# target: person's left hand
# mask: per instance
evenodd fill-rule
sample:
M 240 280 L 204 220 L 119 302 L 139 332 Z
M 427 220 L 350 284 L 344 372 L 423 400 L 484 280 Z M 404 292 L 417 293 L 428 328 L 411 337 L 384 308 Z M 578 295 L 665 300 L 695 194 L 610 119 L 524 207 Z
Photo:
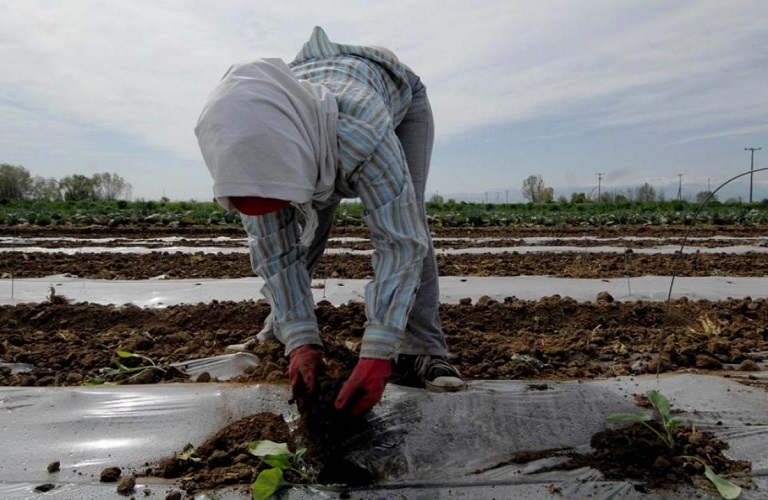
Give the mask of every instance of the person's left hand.
M 344 384 L 335 402 L 335 408 L 353 418 L 366 414 L 380 401 L 388 379 L 391 374 L 391 360 L 361 358 L 357 364 L 349 378 Z

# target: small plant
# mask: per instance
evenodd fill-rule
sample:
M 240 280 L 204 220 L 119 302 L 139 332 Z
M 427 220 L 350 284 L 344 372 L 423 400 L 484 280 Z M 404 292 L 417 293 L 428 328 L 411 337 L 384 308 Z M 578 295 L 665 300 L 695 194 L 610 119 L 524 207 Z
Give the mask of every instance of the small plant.
M 129 382 L 148 370 L 156 370 L 165 373 L 167 369 L 157 364 L 149 357 L 133 353 L 126 351 L 116 350 L 117 358 L 113 360 L 116 368 L 102 368 L 99 372 L 99 376 L 88 379 L 86 385 L 99 385 L 113 383 L 113 381 L 122 382 Z M 136 358 L 149 363 L 149 365 L 143 365 L 132 367 L 128 367 L 121 362 L 121 359 L 129 359 Z
M 641 415 L 628 413 L 620 413 L 611 415 L 606 418 L 606 422 L 628 421 L 642 424 L 654 433 L 664 443 L 674 452 L 675 447 L 674 434 L 674 429 L 685 423 L 682 419 L 670 416 L 670 405 L 667 398 L 655 390 L 651 390 L 646 394 L 650 402 L 662 428 L 662 433 L 649 423 L 653 420 L 653 416 L 646 414 Z
M 301 448 L 294 453 L 290 451 L 286 443 L 278 443 L 268 440 L 260 440 L 249 443 L 249 450 L 251 454 L 260 458 L 263 462 L 272 467 L 261 472 L 252 486 L 252 500 L 265 500 L 269 498 L 280 489 L 286 486 L 293 486 L 297 484 L 289 481 L 285 478 L 285 473 L 289 471 L 296 474 L 306 483 L 313 483 L 317 481 L 311 467 L 302 459 L 307 449 Z
M 698 319 L 699 323 L 699 328 L 689 328 L 689 331 L 694 334 L 701 334 L 707 337 L 718 336 L 722 333 L 721 327 L 706 314 L 702 314 Z
M 628 421 L 642 424 L 655 434 L 673 453 L 676 447 L 674 430 L 685 423 L 683 419 L 669 415 L 671 411 L 669 400 L 656 390 L 650 390 L 647 395 L 662 431 L 660 431 L 650 423 L 653 419 L 653 415 L 643 414 L 619 413 L 608 416 L 606 422 Z M 713 484 L 722 497 L 728 499 L 737 499 L 741 493 L 741 487 L 717 475 L 711 467 L 701 458 L 683 454 L 681 458 L 695 461 L 704 466 L 704 474 Z

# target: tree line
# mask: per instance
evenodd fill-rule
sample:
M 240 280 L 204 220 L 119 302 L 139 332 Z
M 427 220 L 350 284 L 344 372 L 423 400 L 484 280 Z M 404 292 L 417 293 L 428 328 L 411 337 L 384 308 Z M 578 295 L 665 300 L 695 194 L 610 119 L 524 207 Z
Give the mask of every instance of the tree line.
M 644 184 L 636 188 L 629 188 L 620 193 L 607 191 L 601 192 L 593 198 L 582 191 L 571 193 L 570 203 L 585 203 L 593 201 L 608 203 L 639 202 L 647 202 L 666 201 L 664 193 L 657 193 L 656 189 L 648 183 Z M 523 197 L 531 203 L 555 203 L 553 188 L 546 186 L 541 175 L 531 175 L 524 180 L 521 190 Z M 709 191 L 701 191 L 694 196 L 697 203 L 703 203 L 713 193 Z M 561 195 L 557 201 L 561 203 L 566 203 L 570 200 Z M 712 197 L 712 201 L 718 201 L 716 195 Z M 736 202 L 739 200 L 729 200 L 729 202 Z
M 22 166 L 7 164 L 0 164 L 0 200 L 20 200 L 75 201 L 93 200 L 112 201 L 131 198 L 132 186 L 119 175 L 112 173 L 97 173 L 89 177 L 78 174 L 66 176 L 60 179 L 32 176 L 28 170 Z M 666 201 L 663 193 L 657 193 L 654 187 L 647 183 L 633 189 L 628 189 L 620 193 L 605 191 L 592 198 L 592 193 L 577 192 L 571 193 L 570 201 L 562 195 L 555 200 L 553 187 L 546 186 L 541 175 L 530 175 L 524 181 L 521 189 L 524 199 L 533 204 L 562 203 L 584 203 L 596 201 L 606 203 Z M 700 204 L 710 196 L 711 191 L 703 191 L 696 194 L 695 201 Z M 429 201 L 439 203 L 444 202 L 441 196 L 436 195 Z M 712 201 L 717 201 L 716 195 Z
M 58 179 L 39 176 L 32 176 L 28 170 L 20 165 L 0 164 L 0 200 L 10 201 L 15 200 L 79 201 L 88 200 L 96 200 L 111 201 L 131 198 L 132 186 L 119 175 L 112 173 L 98 173 L 88 177 L 80 174 L 70 175 Z

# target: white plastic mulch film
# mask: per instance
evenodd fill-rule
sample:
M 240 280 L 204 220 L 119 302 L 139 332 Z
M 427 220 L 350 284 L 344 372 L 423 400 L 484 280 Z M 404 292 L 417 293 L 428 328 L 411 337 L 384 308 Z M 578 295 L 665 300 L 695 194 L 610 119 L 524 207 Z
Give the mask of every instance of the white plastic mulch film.
M 768 487 L 768 397 L 764 387 L 741 384 L 738 375 L 729 377 L 692 375 L 637 377 L 585 382 L 559 382 L 491 381 L 471 383 L 467 392 L 452 394 L 431 394 L 421 390 L 389 386 L 381 404 L 368 416 L 368 430 L 348 441 L 346 458 L 382 479 L 373 487 L 350 489 L 334 486 L 291 488 L 281 498 L 433 499 L 574 498 L 717 498 L 691 487 L 675 492 L 640 493 L 630 482 L 605 481 L 597 470 L 586 469 L 541 473 L 534 471 L 563 458 L 548 458 L 522 465 L 509 463 L 516 452 L 565 448 L 587 452 L 592 434 L 606 428 L 605 416 L 619 411 L 638 412 L 633 395 L 655 388 L 667 396 L 683 417 L 703 430 L 710 430 L 730 444 L 729 458 L 751 460 L 757 489 L 745 490 L 742 498 L 766 498 Z M 115 484 L 98 482 L 102 468 L 120 466 L 125 474 L 143 471 L 148 463 L 170 456 L 188 443 L 196 445 L 226 425 L 245 416 L 265 411 L 281 413 L 291 422 L 297 417 L 286 386 L 209 384 L 170 384 L 162 385 L 65 388 L 5 388 L 0 391 L 0 425 L 3 451 L 0 455 L 0 499 L 51 498 L 81 499 L 119 499 Z M 163 480 L 138 478 L 135 498 L 164 498 L 172 485 Z M 243 487 L 199 494 L 196 498 L 249 498 Z M 244 361 L 235 355 L 205 366 L 224 366 L 225 360 Z M 34 490 L 43 483 L 55 486 L 45 494 Z M 58 460 L 60 471 L 49 473 L 46 466 Z

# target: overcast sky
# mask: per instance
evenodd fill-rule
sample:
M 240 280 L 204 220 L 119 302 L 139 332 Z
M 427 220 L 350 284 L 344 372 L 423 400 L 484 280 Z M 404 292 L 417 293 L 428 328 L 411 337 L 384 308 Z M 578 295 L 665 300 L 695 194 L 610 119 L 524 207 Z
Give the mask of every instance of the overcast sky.
M 681 181 L 684 194 L 692 195 L 709 181 L 711 187 L 751 167 L 748 147 L 763 147 L 755 153 L 755 169 L 768 165 L 768 0 L 631 1 L 551 0 L 276 1 L 180 0 L 0 0 L 0 162 L 24 166 L 33 175 L 58 178 L 72 174 L 117 173 L 133 185 L 133 198 L 211 200 L 211 183 L 192 130 L 208 93 L 231 63 L 262 57 L 278 57 L 290 61 L 317 24 L 336 42 L 390 46 L 426 82 L 435 115 L 437 134 L 428 194 L 490 193 L 490 201 L 520 200 L 520 185 L 528 175 L 539 174 L 558 196 L 595 188 L 601 172 L 603 190 L 650 183 L 673 198 Z M 754 174 L 755 199 L 768 198 L 768 173 Z M 723 191 L 748 198 L 748 175 Z

